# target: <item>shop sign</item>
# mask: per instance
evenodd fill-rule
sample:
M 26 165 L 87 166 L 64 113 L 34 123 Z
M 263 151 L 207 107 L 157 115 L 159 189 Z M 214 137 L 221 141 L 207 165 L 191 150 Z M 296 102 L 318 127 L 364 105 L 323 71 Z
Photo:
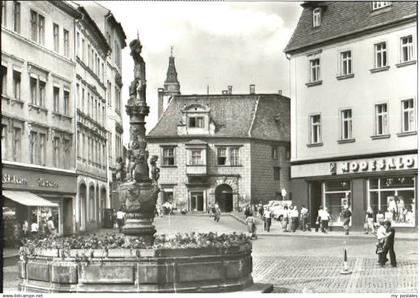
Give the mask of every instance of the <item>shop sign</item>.
M 20 176 L 5 174 L 3 174 L 2 177 L 2 183 L 7 184 L 28 185 L 28 181 L 27 179 Z
M 59 188 L 59 184 L 55 182 L 42 178 L 39 178 L 37 181 L 39 186 L 41 187 L 52 188 Z
M 388 158 L 369 160 L 356 161 L 346 162 L 339 162 L 339 168 L 343 174 L 346 173 L 371 172 L 374 171 L 384 171 L 404 169 L 409 169 L 415 167 L 415 158 L 411 156 L 404 157 L 398 157 Z M 335 168 L 330 165 L 330 169 Z

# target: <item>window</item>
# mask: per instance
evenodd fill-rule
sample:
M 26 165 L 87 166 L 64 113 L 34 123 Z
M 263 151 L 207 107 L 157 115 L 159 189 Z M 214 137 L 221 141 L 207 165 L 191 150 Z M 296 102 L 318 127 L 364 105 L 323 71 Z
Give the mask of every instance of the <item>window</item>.
M 69 57 L 69 49 L 70 51 L 69 44 L 69 31 L 65 29 L 63 29 L 63 33 L 64 47 L 64 56 Z
M 315 8 L 313 11 L 313 27 L 319 27 L 321 23 L 321 9 L 319 8 Z
M 273 167 L 274 180 L 278 181 L 279 179 L 280 181 L 280 167 Z
M 7 126 L 2 124 L 1 144 L 1 149 L 2 159 L 7 159 L 6 154 L 7 153 L 6 149 L 7 131 Z
M 86 139 L 85 134 L 86 133 L 82 132 L 82 139 L 81 154 L 80 154 L 83 159 L 87 158 L 86 157 Z
M 77 152 L 77 158 L 79 159 L 81 155 L 81 150 L 80 152 L 81 146 L 81 142 L 80 131 L 77 131 L 77 138 L 76 143 L 77 141 L 77 148 L 76 146 Z
M 325 199 L 324 203 L 326 207 L 327 207 L 331 217 L 331 226 L 342 226 L 343 222 L 343 219 L 341 215 L 344 206 L 352 207 L 352 201 L 351 182 L 348 180 L 331 180 L 322 183 L 322 194 Z
M 45 166 L 46 148 L 46 135 L 44 134 L 39 134 L 39 148 L 38 155 L 39 153 L 38 159 L 38 163 L 41 165 Z
M 409 99 L 407 100 L 403 100 L 402 103 L 402 132 L 408 132 L 415 131 L 416 127 L 415 126 L 415 116 L 414 101 L 413 99 Z
M 87 46 L 87 64 L 89 68 L 91 64 L 90 65 L 91 61 L 91 51 L 90 49 L 91 47 L 89 43 Z
M 32 131 L 30 134 L 29 147 L 30 145 L 30 163 L 34 164 L 35 162 L 36 164 L 36 157 L 37 149 L 36 151 L 37 141 L 37 133 Z
M 82 38 L 82 61 L 85 62 L 86 56 L 85 40 L 86 39 Z
M 109 81 L 107 81 L 107 102 L 108 106 L 111 106 L 111 89 L 112 91 L 111 82 Z
M 80 51 L 81 43 L 80 36 L 80 32 L 76 32 L 76 54 L 79 58 L 80 56 Z
M 218 148 L 217 149 L 217 165 L 226 165 L 227 163 L 227 159 L 226 154 L 227 148 L 225 147 L 220 147 Z
M 310 140 L 311 144 L 314 144 L 321 143 L 321 115 L 313 115 L 311 116 L 310 117 L 310 125 L 311 129 Z
M 278 148 L 277 146 L 273 146 L 271 147 L 272 151 L 272 158 L 273 160 L 277 160 L 278 158 Z
M 14 137 L 12 147 L 13 157 L 13 161 L 17 161 L 17 162 L 21 161 L 21 139 L 22 135 L 21 128 L 14 127 Z
M 1 64 L 1 68 L 2 84 L 2 95 L 7 95 L 7 67 L 6 67 L 2 65 Z
M 3 0 L 1 2 L 2 8 L 1 6 L 2 10 L 2 26 L 7 26 L 7 1 Z
M 41 44 L 44 44 L 45 38 L 45 18 L 36 12 L 32 10 L 31 11 L 31 38 L 32 40 Z
M 314 59 L 310 59 L 310 82 L 316 82 L 320 80 L 320 58 L 316 58 Z
M 67 115 L 67 117 L 70 113 L 70 98 L 69 91 L 64 90 L 64 98 L 63 96 L 64 102 L 63 102 L 64 104 L 63 109 L 64 115 Z
M 235 166 L 239 165 L 239 148 L 235 147 L 236 148 L 230 148 L 230 164 L 231 166 Z
M 202 165 L 201 156 L 201 150 L 191 150 L 191 165 Z
M 17 100 L 21 100 L 21 73 L 17 71 L 13 71 L 13 94 L 15 99 Z
M 389 1 L 376 1 L 372 2 L 372 8 L 373 10 L 377 10 L 382 8 L 387 7 L 391 5 L 391 2 Z
M 63 159 L 64 165 L 63 165 L 65 169 L 69 169 L 70 168 L 71 154 L 71 143 L 69 139 L 64 139 L 64 156 L 69 158 L 65 158 Z
M 115 88 L 115 110 L 119 115 L 121 110 L 120 94 L 120 90 L 116 87 Z
M 54 50 L 55 52 L 59 52 L 59 27 L 58 25 L 54 23 L 53 26 L 53 32 L 54 46 Z
M 163 165 L 166 166 L 174 166 L 175 164 L 175 148 L 173 147 L 164 147 L 163 150 L 163 156 L 162 161 L 163 159 Z
M 387 43 L 383 42 L 374 45 L 375 51 L 375 68 L 379 68 L 387 66 L 387 55 L 386 44 Z
M 60 139 L 58 137 L 54 137 L 53 142 L 53 163 L 54 167 L 59 167 L 60 154 L 60 150 L 59 145 Z
M 414 60 L 413 40 L 411 34 L 410 36 L 402 37 L 401 40 L 401 62 L 408 62 Z
M 53 90 L 53 111 L 57 113 L 59 113 L 59 97 L 60 91 L 59 87 L 55 87 L 54 85 Z
M 189 117 L 189 127 L 192 128 L 204 128 L 204 117 Z
M 30 84 L 31 100 L 31 104 L 36 105 L 37 105 L 38 101 L 37 100 L 37 79 L 36 79 L 32 77 L 30 79 Z
M 387 104 L 377 104 L 379 105 L 375 105 L 375 134 L 378 135 L 383 135 L 387 133 L 388 132 L 387 121 L 388 112 L 387 109 Z
M 21 29 L 21 11 L 20 2 L 16 1 L 14 1 L 14 13 L 13 26 L 13 30 L 18 33 L 20 33 Z
M 45 107 L 45 89 L 46 83 L 42 81 L 39 81 L 39 106 L 44 107 Z
M 352 60 L 351 51 L 345 51 L 340 53 L 341 63 L 341 75 L 345 75 L 352 74 Z
M 348 110 L 342 110 L 341 113 L 341 139 L 343 140 L 347 140 L 352 138 L 352 110 L 350 109 L 346 109 Z

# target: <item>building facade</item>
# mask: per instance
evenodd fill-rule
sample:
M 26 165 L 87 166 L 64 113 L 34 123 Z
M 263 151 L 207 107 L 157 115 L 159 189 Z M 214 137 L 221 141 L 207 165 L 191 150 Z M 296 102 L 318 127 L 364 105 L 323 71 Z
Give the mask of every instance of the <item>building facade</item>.
M 77 188 L 78 198 L 76 222 L 77 231 L 86 231 L 98 228 L 102 220 L 102 211 L 107 205 L 109 191 L 107 173 L 107 140 L 108 136 L 106 128 L 106 85 L 107 75 L 105 66 L 110 49 L 105 37 L 84 7 L 80 5 L 75 5 L 82 16 L 76 24 L 75 59 L 76 63 L 75 72 L 75 81 L 77 136 Z
M 75 65 L 74 56 L 74 20 L 81 16 L 78 12 L 64 2 L 43 1 L 39 2 L 15 1 L 2 1 L 2 25 L 1 29 L 2 41 L 1 59 L 2 93 L 2 184 L 4 203 L 7 208 L 11 208 L 17 222 L 36 221 L 42 226 L 51 215 L 59 234 L 69 234 L 74 232 L 76 199 L 75 126 L 73 91 L 72 85 Z
M 162 204 L 169 201 L 179 210 L 185 209 L 191 212 L 207 212 L 211 206 L 217 202 L 223 212 L 238 211 L 248 204 L 263 203 L 280 198 L 282 188 L 289 193 L 290 107 L 289 98 L 276 94 L 225 94 L 216 95 L 173 95 L 157 124 L 147 136 L 149 156 L 157 155 L 160 169 L 159 185 L 161 190 L 159 201 Z M 173 61 L 170 57 L 170 69 Z
M 122 59 L 121 52 L 126 46 L 126 35 L 120 23 L 115 18 L 111 11 L 107 9 L 98 3 L 90 1 L 82 3 L 83 5 L 97 25 L 99 29 L 105 37 L 110 48 L 110 52 L 106 60 L 105 70 L 106 74 L 106 82 L 104 82 L 106 89 L 106 114 L 105 125 L 107 132 L 108 147 L 107 152 L 108 166 L 107 173 L 109 189 L 109 201 L 106 206 L 109 208 L 118 209 L 119 203 L 119 198 L 117 190 L 117 183 L 115 180 L 115 167 L 117 158 L 123 157 L 123 134 L 122 115 L 125 111 L 123 101 L 121 97 L 121 91 L 123 86 L 122 81 Z
M 417 7 L 415 2 L 383 2 L 304 2 L 303 11 L 294 33 L 284 51 L 290 61 L 291 111 L 292 115 L 291 130 L 291 166 L 292 188 L 295 203 L 309 205 L 313 224 L 315 223 L 319 206 L 327 207 L 332 217 L 331 226 L 342 226 L 341 212 L 344 206 L 350 206 L 353 213 L 352 227 L 363 228 L 367 208 L 371 206 L 376 216 L 391 220 L 395 227 L 417 227 L 417 221 L 417 90 L 416 33 Z

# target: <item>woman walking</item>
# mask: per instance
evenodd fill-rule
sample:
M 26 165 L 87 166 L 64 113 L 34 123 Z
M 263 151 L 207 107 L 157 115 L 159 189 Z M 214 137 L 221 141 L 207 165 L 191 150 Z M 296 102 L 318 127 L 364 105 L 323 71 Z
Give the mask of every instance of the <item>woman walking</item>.
M 366 234 L 370 233 L 368 231 L 370 228 L 371 232 L 372 233 L 376 232 L 375 231 L 374 226 L 374 216 L 372 208 L 369 206 L 367 209 L 366 213 L 365 220 L 367 226 L 365 230 L 365 234 Z

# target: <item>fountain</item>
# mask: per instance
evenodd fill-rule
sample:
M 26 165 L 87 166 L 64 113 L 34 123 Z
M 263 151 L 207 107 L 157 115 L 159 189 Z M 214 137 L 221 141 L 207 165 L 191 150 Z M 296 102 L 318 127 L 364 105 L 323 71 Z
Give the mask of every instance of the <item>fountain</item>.
M 159 170 L 156 165 L 157 156 L 150 157 L 151 179 L 149 175 L 148 154 L 146 150 L 145 129 L 145 117 L 150 113 L 146 101 L 146 87 L 145 64 L 141 54 L 142 46 L 138 38 L 130 42 L 131 54 L 135 63 L 134 72 L 134 79 L 129 88 L 130 94 L 126 110 L 130 118 L 130 140 L 127 167 L 119 159 L 117 176 L 121 182 L 120 187 L 121 200 L 125 204 L 126 220 L 123 230 L 125 244 L 119 247 L 112 246 L 99 249 L 74 248 L 68 245 L 72 240 L 56 240 L 47 247 L 21 247 L 21 258 L 18 264 L 19 290 L 30 292 L 135 292 L 166 293 L 183 292 L 223 292 L 250 289 L 266 292 L 272 290 L 272 285 L 254 286 L 252 276 L 252 247 L 248 238 L 236 235 L 222 237 L 211 233 L 205 237 L 192 237 L 193 245 L 177 245 L 186 239 L 180 239 L 173 248 L 165 242 L 165 237 L 155 238 L 156 229 L 153 225 L 155 206 L 159 190 L 158 186 Z

